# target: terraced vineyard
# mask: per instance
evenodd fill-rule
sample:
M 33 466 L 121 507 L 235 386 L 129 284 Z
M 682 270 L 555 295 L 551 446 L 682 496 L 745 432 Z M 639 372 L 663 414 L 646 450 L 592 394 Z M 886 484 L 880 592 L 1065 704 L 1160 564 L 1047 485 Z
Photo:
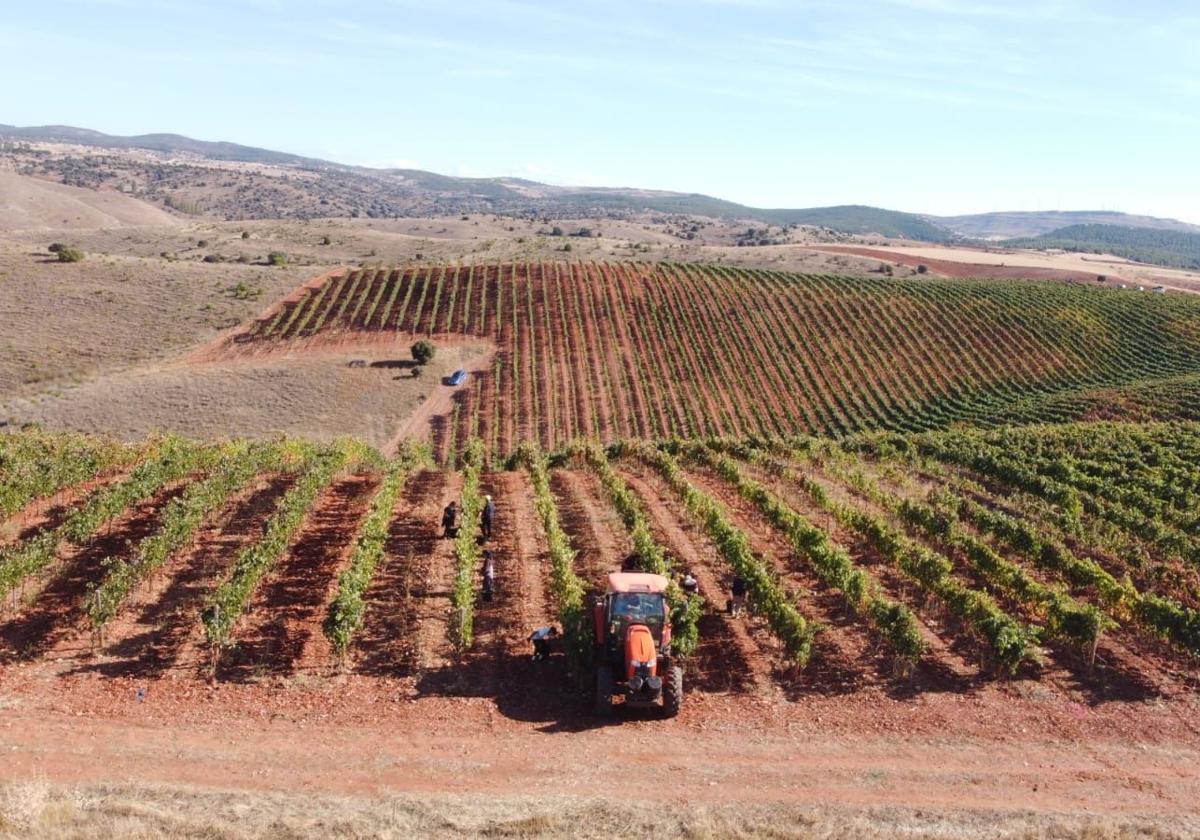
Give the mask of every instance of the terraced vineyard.
M 568 654 L 555 668 L 578 670 L 590 654 L 582 620 L 585 596 L 632 550 L 668 576 L 690 571 L 701 581 L 699 601 L 672 589 L 679 652 L 685 659 L 692 691 L 836 694 L 872 686 L 909 691 L 963 691 L 992 680 L 1040 681 L 1047 691 L 1083 691 L 1097 698 L 1163 698 L 1197 690 L 1200 634 L 1200 423 L 1093 423 L 966 431 L 866 434 L 838 441 L 801 436 L 599 444 L 581 440 L 548 455 L 526 443 L 500 472 L 481 469 L 480 443 L 472 440 L 463 473 L 439 470 L 423 447 L 408 446 L 390 462 L 352 441 L 320 447 L 298 442 L 204 445 L 169 437 L 129 446 L 29 432 L 0 435 L 0 493 L 23 501 L 0 528 L 0 669 L 38 662 L 57 672 L 246 681 L 273 674 L 348 675 L 355 679 L 412 677 L 422 693 L 505 696 L 507 702 L 562 702 L 537 694 L 525 653 L 528 630 L 552 621 L 566 629 Z M 482 601 L 474 526 L 456 541 L 439 538 L 441 506 L 463 495 L 475 510 L 484 492 L 496 500 L 497 599 Z M 723 606 L 734 572 L 747 579 L 754 607 L 746 619 L 730 618 Z M 64 462 L 81 450 L 91 457 L 86 474 L 71 473 Z
M 1103 418 L 1163 419 L 1200 417 L 1200 299 L 1036 282 L 810 276 L 710 265 L 563 262 L 347 270 L 332 273 L 307 285 L 226 340 L 216 355 L 265 354 L 327 343 L 344 346 L 427 336 L 445 343 L 494 342 L 498 353 L 457 397 L 457 408 L 442 419 L 438 439 L 442 451 L 478 435 L 492 454 L 507 456 L 525 439 L 553 449 L 581 436 L 603 440 L 806 434 L 840 436 L 866 430 L 921 431 L 965 423 L 987 427 L 1004 423 Z

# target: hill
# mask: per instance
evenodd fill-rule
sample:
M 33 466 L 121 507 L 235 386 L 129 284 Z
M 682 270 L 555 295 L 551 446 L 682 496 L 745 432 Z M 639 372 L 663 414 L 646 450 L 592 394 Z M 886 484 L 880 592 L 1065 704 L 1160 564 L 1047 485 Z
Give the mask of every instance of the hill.
M 1200 226 L 1170 219 L 1106 211 L 1013 211 L 954 216 L 925 216 L 929 221 L 952 232 L 961 238 L 990 240 L 1035 237 L 1069 226 L 1082 225 L 1113 225 L 1132 228 L 1200 233 Z
M 135 198 L 110 191 L 103 192 L 36 179 L 0 170 L 0 228 L 7 231 L 41 229 L 54 231 L 135 226 L 177 226 L 177 219 L 161 208 Z
M 1200 232 L 1188 232 L 1094 224 L 1085 224 L 1062 228 L 1038 237 L 1010 240 L 1004 244 L 1017 248 L 1056 249 L 1078 252 L 1107 253 L 1133 261 L 1189 270 L 1200 270 Z
M 756 208 L 701 194 L 627 188 L 563 187 L 514 178 L 461 178 L 415 169 L 375 169 L 345 165 L 226 142 L 200 141 L 170 133 L 121 137 L 69 126 L 17 127 L 0 125 L 0 138 L 91 146 L 99 150 L 93 157 L 74 154 L 25 158 L 10 150 L 25 172 L 98 189 L 118 183 L 131 184 L 172 206 L 191 208 L 196 213 L 234 219 L 351 216 L 389 217 L 487 212 L 566 217 L 620 217 L 647 212 L 763 222 L 779 225 L 809 225 L 849 234 L 871 234 L 933 242 L 947 241 L 953 234 L 913 214 L 862 206 L 791 209 Z M 280 178 L 236 170 L 220 184 L 213 184 L 212 167 L 197 165 L 200 160 L 262 164 L 281 167 Z M 135 149 L 196 160 L 147 160 L 113 155 L 113 151 Z
M 0 124 L 0 137 L 48 142 L 55 142 L 113 149 L 142 149 L 167 153 L 187 153 L 214 160 L 295 165 L 318 165 L 326 162 L 310 158 L 222 141 L 202 141 L 171 133 L 158 133 L 130 136 L 118 136 L 83 128 L 59 125 L 22 127 Z
M 345 270 L 305 286 L 209 351 L 208 359 L 266 358 L 307 348 L 402 345 L 421 335 L 448 344 L 496 343 L 495 358 L 456 395 L 432 431 L 443 456 L 476 434 L 499 456 L 528 438 L 551 448 L 582 434 L 606 439 L 810 434 L 841 435 L 869 429 L 920 430 L 960 424 L 995 425 L 1010 420 L 1059 420 L 1113 412 L 1146 417 L 1197 416 L 1200 406 L 1200 300 L 1189 296 L 1148 296 L 1108 289 L 1016 281 L 819 277 L 717 266 L 624 263 L 536 263 Z

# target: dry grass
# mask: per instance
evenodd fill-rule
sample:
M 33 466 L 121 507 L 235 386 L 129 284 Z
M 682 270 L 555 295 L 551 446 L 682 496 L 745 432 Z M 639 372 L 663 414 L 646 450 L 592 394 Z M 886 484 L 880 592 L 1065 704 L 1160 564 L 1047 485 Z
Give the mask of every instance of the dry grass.
M 854 838 L 1001 838 L 1005 840 L 1116 840 L 1120 838 L 1180 838 L 1194 836 L 1200 823 L 1136 818 L 1070 817 L 1028 813 L 954 812 L 939 813 L 888 808 L 854 810 L 775 805 L 697 806 L 613 802 L 562 797 L 424 796 L 412 795 L 360 798 L 120 785 L 62 787 L 40 779 L 0 786 L 0 836 L 31 838 L 220 838 L 379 837 L 603 838 L 624 837 L 689 838 L 801 838 L 815 840 L 850 840 Z
M 35 422 L 50 430 L 76 429 L 138 441 L 157 428 L 204 439 L 223 439 L 236 435 L 261 438 L 283 433 L 322 441 L 349 434 L 378 447 L 387 443 L 421 403 L 447 389 L 440 380 L 459 367 L 471 367 L 488 351 L 483 347 L 443 346 L 418 380 L 411 378 L 408 368 L 348 367 L 350 361 L 384 362 L 410 357 L 407 341 L 393 347 L 375 346 L 366 351 L 343 351 L 296 358 L 272 358 L 203 365 L 154 367 L 117 374 L 52 395 L 14 399 L 2 404 L 0 415 L 15 423 Z

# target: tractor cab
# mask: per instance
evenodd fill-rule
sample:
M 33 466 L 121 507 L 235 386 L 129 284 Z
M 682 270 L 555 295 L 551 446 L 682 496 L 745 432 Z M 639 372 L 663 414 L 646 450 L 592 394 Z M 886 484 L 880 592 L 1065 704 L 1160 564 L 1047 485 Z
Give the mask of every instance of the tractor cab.
M 666 599 L 667 579 L 661 575 L 633 572 L 616 572 L 609 575 L 606 593 L 594 601 L 593 612 L 595 638 L 594 659 L 596 670 L 596 708 L 601 714 L 610 714 L 613 697 L 623 697 L 627 706 L 662 706 L 669 716 L 677 715 L 682 699 L 682 670 L 671 663 L 671 637 L 670 610 Z

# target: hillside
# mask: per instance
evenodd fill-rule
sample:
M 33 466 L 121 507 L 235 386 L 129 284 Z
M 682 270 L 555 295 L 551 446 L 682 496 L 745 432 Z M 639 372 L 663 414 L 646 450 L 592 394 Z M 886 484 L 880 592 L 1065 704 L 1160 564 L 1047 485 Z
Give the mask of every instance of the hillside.
M 1129 228 L 1200 233 L 1200 226 L 1176 220 L 1107 211 L 1011 211 L 955 216 L 925 216 L 931 223 L 947 229 L 961 238 L 991 240 L 1036 237 L 1067 227 L 1079 225 L 1111 225 Z
M 751 207 L 701 194 L 627 188 L 587 188 L 549 185 L 516 178 L 464 178 L 411 169 L 375 169 L 344 165 L 231 143 L 199 141 L 169 133 L 122 137 L 67 126 L 19 127 L 0 125 L 0 137 L 13 141 L 5 153 L 20 172 L 96 189 L 120 187 L 140 190 L 152 199 L 193 214 L 232 219 L 305 218 L 363 216 L 375 218 L 491 212 L 515 215 L 621 219 L 642 212 L 764 222 L 777 225 L 809 225 L 849 234 L 874 234 L 936 243 L 952 237 L 946 230 L 913 214 L 860 206 L 795 209 L 768 209 Z M 69 144 L 96 149 L 84 154 L 72 151 L 50 154 L 21 147 L 18 141 Z M 214 164 L 232 164 L 224 178 L 214 182 Z M 153 158 L 128 154 L 135 149 L 159 154 Z M 248 169 L 234 164 L 259 165 Z
M 101 192 L 23 176 L 0 170 L 0 230 L 69 230 L 139 226 L 177 226 L 177 219 L 161 208 L 135 198 L 109 191 Z
M 552 447 L 581 434 L 604 439 L 848 433 L 869 429 L 920 430 L 966 422 L 992 426 L 1013 418 L 1053 420 L 1127 412 L 1127 416 L 1197 417 L 1200 373 L 1200 300 L 1187 296 L 1148 296 L 1108 289 L 1031 282 L 934 279 L 841 278 L 701 265 L 580 263 L 525 263 L 339 271 L 307 285 L 205 353 L 206 360 L 263 359 L 308 348 L 404 348 L 417 335 L 454 345 L 489 340 L 499 348 L 493 360 L 460 391 L 432 431 L 443 455 L 479 434 L 495 454 L 506 454 L 524 438 Z M 1137 389 L 1107 405 L 1115 390 Z
M 1191 270 L 1200 270 L 1200 232 L 1170 231 L 1097 224 L 1086 224 L 1062 228 L 1038 237 L 1009 240 L 1004 245 L 1018 248 L 1055 249 L 1077 252 L 1089 252 L 1110 254 L 1137 262 Z

